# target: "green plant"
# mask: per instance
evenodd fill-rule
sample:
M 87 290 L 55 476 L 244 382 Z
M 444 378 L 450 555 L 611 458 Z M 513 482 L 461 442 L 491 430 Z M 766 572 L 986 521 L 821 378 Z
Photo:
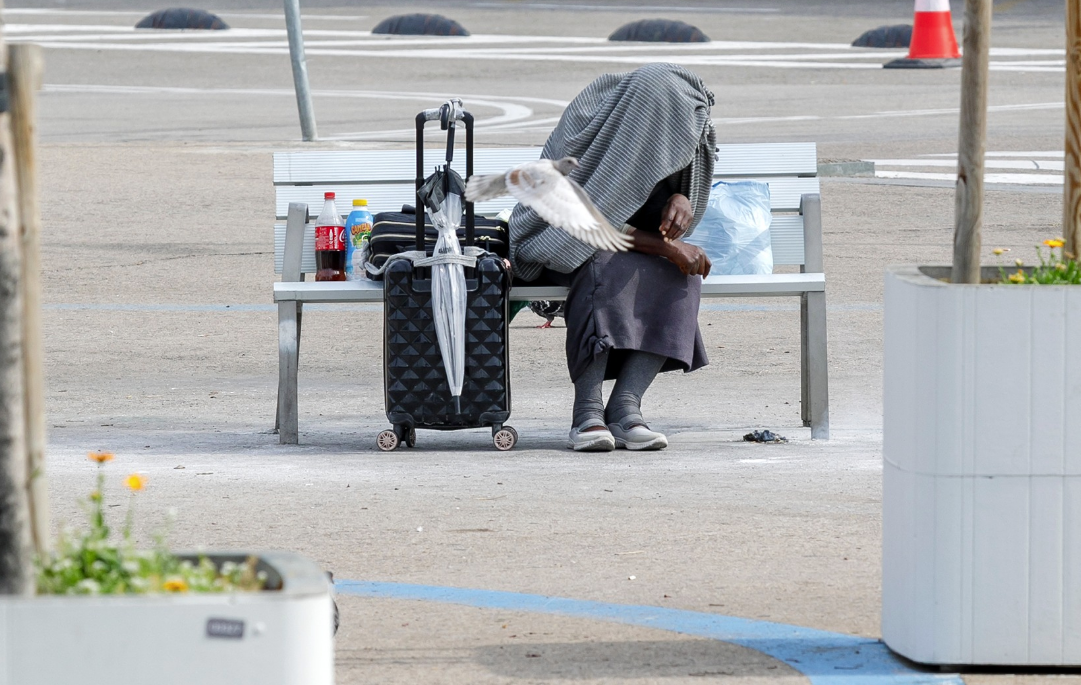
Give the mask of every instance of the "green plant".
M 131 494 L 119 542 L 114 542 L 106 519 L 104 497 L 105 465 L 115 457 L 111 453 L 93 452 L 88 457 L 97 464 L 96 487 L 85 504 L 89 524 L 86 530 L 78 533 L 62 532 L 56 550 L 38 562 L 37 588 L 38 594 L 101 595 L 199 592 L 254 591 L 264 589 L 266 573 L 256 571 L 257 560 L 252 556 L 243 563 L 226 562 L 219 568 L 205 556 L 194 562 L 178 558 L 167 550 L 163 535 L 156 536 L 153 549 L 136 550 L 132 537 L 135 498 L 145 487 L 145 478 L 135 473 L 123 480 Z
M 1000 284 L 1080 285 L 1081 285 L 1081 267 L 1075 255 L 1065 252 L 1063 239 L 1047 239 L 1043 244 L 1050 250 L 1046 260 L 1042 248 L 1036 247 L 1039 265 L 1026 269 L 1023 261 L 1019 259 L 1015 260 L 1016 272 L 1008 273 L 1004 267 L 999 264 Z M 997 248 L 993 252 L 998 258 L 1008 250 Z

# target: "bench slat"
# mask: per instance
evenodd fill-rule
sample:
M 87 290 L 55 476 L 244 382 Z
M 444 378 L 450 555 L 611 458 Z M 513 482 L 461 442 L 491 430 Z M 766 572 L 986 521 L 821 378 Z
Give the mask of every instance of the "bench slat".
M 817 156 L 816 143 L 812 142 L 790 143 L 723 144 L 718 146 L 718 157 L 715 164 L 714 177 L 783 176 L 789 175 L 813 177 L 817 175 Z
M 325 185 L 361 184 L 385 180 L 411 182 L 415 179 L 415 154 L 413 150 L 358 150 L 354 151 L 303 151 L 274 153 L 274 185 L 314 184 Z M 726 144 L 718 145 L 718 156 L 714 173 L 715 177 L 780 176 L 815 176 L 817 172 L 816 143 Z M 522 148 L 480 148 L 475 151 L 475 173 L 498 173 L 518 164 L 538 159 L 541 147 Z M 428 172 L 443 160 L 445 148 L 432 148 L 425 151 L 425 167 Z M 457 154 L 452 166 L 464 176 L 464 149 Z
M 703 299 L 722 297 L 772 296 L 794 296 L 809 292 L 821 292 L 825 290 L 825 274 L 775 274 L 767 276 L 711 276 L 704 280 L 702 288 Z M 362 279 L 362 281 L 320 283 L 313 282 L 274 283 L 274 298 L 275 302 L 294 301 L 309 303 L 334 303 L 383 302 L 383 284 Z M 540 299 L 556 300 L 565 299 L 567 290 L 559 287 L 516 287 L 511 289 L 510 300 L 529 301 Z
M 392 181 L 413 183 L 415 179 L 415 150 L 313 151 L 274 153 L 274 185 L 319 184 L 358 184 L 385 181 Z M 480 148 L 475 150 L 475 173 L 484 174 L 499 173 L 524 162 L 539 159 L 540 147 L 522 148 Z M 425 172 L 430 174 L 435 166 L 443 164 L 445 156 L 445 147 L 425 149 Z M 456 152 L 452 167 L 465 178 L 465 148 Z
M 771 241 L 775 265 L 800 265 L 804 264 L 803 217 L 798 215 L 775 215 L 771 227 Z M 314 240 L 314 225 L 308 224 L 305 228 L 301 266 L 301 273 L 315 273 Z M 275 274 L 281 274 L 283 265 L 285 234 L 286 225 L 282 223 L 274 226 L 274 258 Z
M 325 192 L 335 192 L 338 210 L 344 214 L 350 212 L 353 199 L 368 199 L 369 209 L 373 214 L 386 211 L 400 211 L 403 204 L 416 205 L 415 186 L 413 180 L 406 183 L 347 185 L 281 186 L 276 187 L 276 218 L 281 220 L 286 218 L 289 204 L 295 202 L 307 203 L 312 219 L 317 216 L 323 205 Z M 478 204 L 475 209 L 480 214 L 495 214 L 506 208 L 513 208 L 517 201 L 509 196 Z
M 399 211 L 403 204 L 415 205 L 415 183 L 411 181 L 396 183 L 376 183 L 345 185 L 339 184 L 304 186 L 276 186 L 276 218 L 282 220 L 286 218 L 289 203 L 302 202 L 308 204 L 310 211 L 314 217 L 322 207 L 324 192 L 336 192 L 338 211 L 349 212 L 353 198 L 367 198 L 371 212 Z M 819 193 L 820 185 L 817 177 L 760 177 L 742 176 L 725 178 L 720 180 L 757 180 L 770 183 L 772 209 L 776 212 L 786 212 L 799 211 L 800 197 L 806 193 Z M 478 204 L 476 209 L 478 213 L 492 215 L 506 208 L 512 208 L 516 201 L 509 196 Z

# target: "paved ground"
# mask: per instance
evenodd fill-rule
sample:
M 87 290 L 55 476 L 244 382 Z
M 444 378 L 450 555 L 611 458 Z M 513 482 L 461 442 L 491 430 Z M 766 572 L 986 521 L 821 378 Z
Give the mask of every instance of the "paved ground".
M 528 312 L 513 324 L 514 423 L 522 437 L 519 450 L 496 454 L 484 433 L 422 434 L 416 451 L 375 452 L 373 435 L 384 427 L 377 311 L 361 307 L 308 312 L 301 361 L 301 447 L 281 447 L 271 433 L 276 385 L 276 325 L 270 300 L 273 206 L 271 152 L 301 147 L 278 4 L 237 1 L 218 5 L 237 31 L 211 38 L 137 37 L 127 30 L 142 14 L 123 2 L 89 0 L 8 10 L 9 36 L 45 43 L 48 69 L 41 108 L 41 166 L 48 256 L 45 275 L 50 477 L 56 521 L 78 520 L 76 500 L 92 487 L 88 449 L 116 450 L 112 496 L 120 503 L 119 476 L 133 469 L 147 473 L 150 487 L 137 500 L 144 537 L 177 511 L 170 538 L 179 546 L 286 548 L 307 553 L 342 578 L 471 587 L 690 609 L 877 637 L 879 603 L 882 268 L 893 262 L 944 262 L 949 256 L 953 203 L 949 183 L 933 177 L 823 180 L 833 441 L 813 443 L 798 421 L 798 316 L 793 301 L 734 301 L 702 311 L 701 321 L 712 364 L 691 376 L 662 376 L 646 398 L 646 415 L 672 438 L 672 448 L 659 454 L 579 456 L 562 449 L 570 399 L 559 330 L 539 332 Z M 464 95 L 484 121 L 477 138 L 487 145 L 541 144 L 564 103 L 598 74 L 657 59 L 684 61 L 714 87 L 722 141 L 815 140 L 824 159 L 928 160 L 956 150 L 958 72 L 897 72 L 870 68 L 888 58 L 842 47 L 868 27 L 906 20 L 912 3 L 750 1 L 667 8 L 715 38 L 705 49 L 612 49 L 602 39 L 622 22 L 660 11 L 534 2 L 439 5 L 478 35 L 472 42 L 374 40 L 365 32 L 394 9 L 366 4 L 304 3 L 315 102 L 324 148 L 406 146 L 413 111 L 451 93 Z M 339 682 L 625 682 L 796 681 L 803 676 L 751 650 L 666 632 L 583 620 L 383 599 L 342 598 Z M 1060 2 L 996 2 L 989 149 L 1052 161 L 1063 146 Z M 1026 258 L 1037 241 L 1058 233 L 1060 186 L 1048 178 L 1003 184 L 988 194 L 985 248 L 1010 247 Z M 793 438 L 789 445 L 759 446 L 739 442 L 743 431 L 767 426 Z M 969 683 L 1041 679 L 975 673 Z M 943 169 L 909 164 L 889 168 L 927 174 Z

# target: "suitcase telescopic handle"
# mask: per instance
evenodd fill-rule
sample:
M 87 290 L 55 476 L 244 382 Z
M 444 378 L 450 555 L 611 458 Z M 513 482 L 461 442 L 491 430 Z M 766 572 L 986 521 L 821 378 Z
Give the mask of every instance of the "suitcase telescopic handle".
M 452 98 L 438 108 L 427 109 L 417 114 L 416 119 L 416 188 L 418 192 L 416 216 L 416 251 L 425 251 L 424 233 L 425 213 L 419 198 L 419 191 L 424 183 L 424 128 L 427 122 L 439 120 L 442 129 L 448 131 L 446 159 L 448 170 L 453 159 L 455 122 L 460 120 L 466 124 L 466 179 L 473 175 L 474 143 L 474 116 L 463 108 L 462 101 L 457 98 Z M 466 245 L 472 246 L 475 241 L 475 218 L 473 202 L 465 202 L 463 197 L 466 220 Z

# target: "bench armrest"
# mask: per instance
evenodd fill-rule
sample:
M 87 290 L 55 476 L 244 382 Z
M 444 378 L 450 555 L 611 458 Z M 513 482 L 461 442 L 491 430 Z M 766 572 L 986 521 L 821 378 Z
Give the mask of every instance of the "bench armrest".
M 801 271 L 805 273 L 824 273 L 822 233 L 821 205 L 820 194 L 816 193 L 810 193 L 801 195 L 800 212 L 803 217 L 804 261 Z
M 308 218 L 308 206 L 303 203 L 290 203 L 289 208 L 284 245 L 282 273 L 282 282 L 299 282 L 304 280 L 301 270 L 304 233 Z

